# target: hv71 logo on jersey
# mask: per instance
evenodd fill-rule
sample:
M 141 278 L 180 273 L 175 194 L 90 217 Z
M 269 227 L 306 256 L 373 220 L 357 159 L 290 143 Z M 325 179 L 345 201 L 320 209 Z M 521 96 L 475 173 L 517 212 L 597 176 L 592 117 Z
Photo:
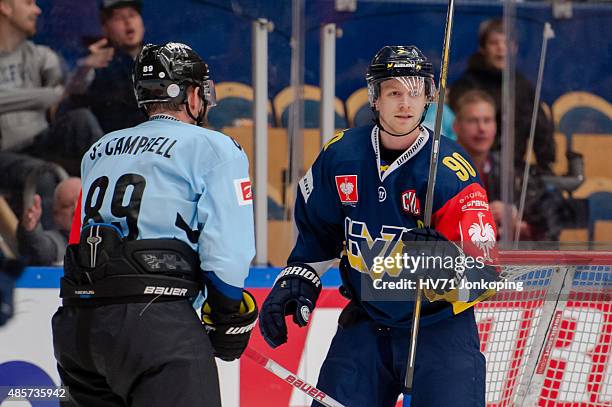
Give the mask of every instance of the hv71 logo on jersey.
M 358 201 L 357 175 L 336 175 L 335 178 L 336 185 L 340 200 L 344 204 L 356 204 Z
M 234 185 L 237 196 L 239 206 L 251 205 L 253 200 L 252 184 L 249 178 L 238 179 L 234 180 Z
M 419 216 L 421 212 L 420 207 L 420 203 L 415 190 L 411 189 L 412 190 L 407 190 L 402 193 L 401 198 L 402 209 L 406 212 L 416 216 Z

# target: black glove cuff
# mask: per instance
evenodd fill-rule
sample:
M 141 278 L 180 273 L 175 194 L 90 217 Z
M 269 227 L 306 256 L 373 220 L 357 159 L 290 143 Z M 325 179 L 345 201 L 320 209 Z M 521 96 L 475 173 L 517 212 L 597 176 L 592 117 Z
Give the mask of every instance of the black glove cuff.
M 243 299 L 234 299 L 230 298 L 225 295 L 212 284 L 206 284 L 207 292 L 206 303 L 209 304 L 215 315 L 222 315 L 226 316 L 235 314 L 239 313 L 241 303 Z
M 243 298 L 241 302 L 239 302 L 238 311 L 231 314 L 221 314 L 213 309 L 212 314 L 217 317 L 214 325 L 220 332 L 227 334 L 236 334 L 250 332 L 254 326 L 258 316 L 258 308 L 255 299 L 249 291 L 243 289 Z
M 402 241 L 406 242 L 423 241 L 421 242 L 432 241 L 448 241 L 448 239 L 438 231 L 431 227 L 426 228 L 414 228 L 404 232 L 402 235 Z
M 317 298 L 322 288 L 320 279 L 314 268 L 304 263 L 291 263 L 285 267 L 277 277 L 274 285 L 281 284 L 285 280 L 295 278 L 308 282 L 314 288 Z

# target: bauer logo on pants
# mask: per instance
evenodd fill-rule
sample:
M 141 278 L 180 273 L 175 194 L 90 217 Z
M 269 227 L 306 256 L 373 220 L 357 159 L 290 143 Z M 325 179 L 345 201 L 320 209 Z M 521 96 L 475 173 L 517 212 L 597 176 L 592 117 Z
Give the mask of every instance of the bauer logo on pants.
M 336 185 L 340 200 L 344 204 L 354 204 L 358 202 L 357 175 L 336 175 L 335 178 Z
M 234 184 L 237 196 L 239 206 L 251 205 L 253 201 L 253 197 L 252 188 L 251 182 L 249 178 L 244 178 L 242 179 L 238 179 L 234 180 Z

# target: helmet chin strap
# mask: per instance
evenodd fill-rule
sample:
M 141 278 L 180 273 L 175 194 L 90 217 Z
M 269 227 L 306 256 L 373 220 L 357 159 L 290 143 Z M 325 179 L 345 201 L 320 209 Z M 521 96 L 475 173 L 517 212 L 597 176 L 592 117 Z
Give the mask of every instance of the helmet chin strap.
M 407 135 L 411 133 L 423 123 L 429 106 L 429 103 L 427 103 L 424 108 L 424 110 L 421 116 L 421 118 L 418 124 L 409 131 L 405 133 L 401 134 L 396 134 L 389 131 L 383 127 L 380 121 L 379 115 L 377 111 L 375 113 L 375 117 L 374 121 L 377 126 L 382 130 L 388 134 L 394 137 L 402 137 Z
M 186 97 L 185 102 L 184 101 L 187 113 L 191 119 L 195 121 L 197 126 L 201 126 L 203 123 L 206 111 L 207 105 L 207 101 L 201 98 L 202 99 L 200 99 L 202 103 L 198 112 L 197 117 L 192 114 L 194 113 L 191 112 L 187 98 Z

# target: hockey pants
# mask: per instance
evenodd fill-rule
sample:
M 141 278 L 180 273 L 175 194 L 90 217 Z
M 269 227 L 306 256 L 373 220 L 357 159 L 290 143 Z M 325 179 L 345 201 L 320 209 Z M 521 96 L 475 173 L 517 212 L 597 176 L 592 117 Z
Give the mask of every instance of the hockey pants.
M 339 326 L 321 369 L 317 387 L 344 405 L 352 407 L 380 407 L 395 406 L 398 397 L 402 391 L 409 348 L 410 330 L 383 327 L 368 319 L 363 319 L 350 326 Z M 411 407 L 485 407 L 485 359 L 479 348 L 479 339 L 473 309 L 471 308 L 459 314 L 419 329 L 414 380 Z M 315 401 L 312 406 L 321 406 Z
M 54 349 L 62 384 L 66 386 L 73 401 L 62 403 L 62 406 L 95 407 L 164 407 L 221 406 L 217 369 L 210 341 L 191 305 L 186 299 L 162 302 L 118 304 L 90 307 L 62 306 L 52 318 Z

